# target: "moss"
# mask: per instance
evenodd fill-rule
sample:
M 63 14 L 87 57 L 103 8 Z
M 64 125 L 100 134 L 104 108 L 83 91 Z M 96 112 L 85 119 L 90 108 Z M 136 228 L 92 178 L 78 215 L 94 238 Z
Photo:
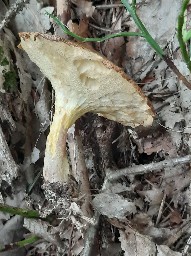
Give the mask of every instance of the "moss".
M 2 61 L 0 63 L 1 66 L 5 66 L 10 64 L 9 63 L 6 57 L 4 57 Z
M 5 68 L 2 72 L 5 80 L 3 84 L 5 90 L 11 92 L 12 92 L 16 91 L 17 87 L 16 88 L 17 82 L 17 76 L 16 72 L 12 69 L 13 70 L 9 70 L 10 68 L 10 64 L 8 60 L 4 55 L 4 51 L 2 46 L 0 46 L 0 66 L 6 67 Z
M 5 80 L 3 84 L 4 85 L 4 89 L 7 91 L 12 92 L 16 91 L 17 87 L 16 89 L 17 79 L 17 75 L 15 71 L 7 71 L 9 72 L 5 72 L 3 76 L 4 76 Z

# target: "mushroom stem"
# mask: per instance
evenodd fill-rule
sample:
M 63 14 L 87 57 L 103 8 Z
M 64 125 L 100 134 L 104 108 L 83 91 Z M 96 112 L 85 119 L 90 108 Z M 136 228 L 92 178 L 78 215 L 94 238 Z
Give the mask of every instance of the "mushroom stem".
M 43 174 L 46 181 L 53 182 L 58 182 L 62 183 L 67 182 L 70 168 L 69 167 L 68 159 L 67 155 L 66 146 L 67 132 L 70 126 L 72 125 L 71 122 L 73 123 L 73 119 L 71 114 L 65 112 L 64 109 L 57 109 L 54 115 L 53 122 L 50 128 L 50 132 L 47 139 L 45 156 L 44 163 Z

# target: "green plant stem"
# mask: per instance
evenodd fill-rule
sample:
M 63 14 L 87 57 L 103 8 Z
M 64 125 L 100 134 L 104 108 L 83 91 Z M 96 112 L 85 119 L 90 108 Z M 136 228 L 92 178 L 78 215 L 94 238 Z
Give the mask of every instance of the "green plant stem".
M 184 22 L 184 14 L 187 8 L 187 6 L 189 2 L 189 0 L 184 0 L 182 5 L 180 13 L 178 17 L 178 24 L 177 35 L 180 47 L 181 53 L 186 64 L 189 70 L 191 71 L 191 63 L 189 55 L 187 51 L 186 43 L 184 42 L 183 37 L 183 31 L 182 33 Z
M 132 0 L 132 4 L 131 5 L 134 11 L 135 9 L 136 11 L 136 0 Z
M 15 243 L 18 247 L 23 247 L 27 245 L 31 244 L 39 240 L 40 238 L 38 236 L 34 235 L 31 236 L 23 240 L 19 241 Z
M 40 239 L 42 239 L 35 235 L 31 235 L 31 236 L 23 240 L 18 241 L 14 243 L 8 244 L 1 247 L 0 248 L 0 252 L 6 252 L 17 248 L 21 248 L 34 243 Z
M 76 39 L 81 42 L 102 42 L 109 39 L 117 37 L 137 36 L 143 37 L 143 34 L 139 32 L 123 32 L 107 35 L 103 37 L 99 38 L 85 38 L 78 35 L 72 32 L 68 29 L 66 25 L 65 25 L 55 16 L 54 15 L 47 12 L 46 12 L 56 23 L 59 26 L 63 29 L 64 33 Z
M 131 15 L 135 23 L 140 30 L 143 36 L 147 41 L 153 48 L 158 54 L 161 58 L 164 54 L 164 53 L 160 46 L 158 44 L 152 37 L 149 33 L 140 19 L 136 13 L 136 10 L 134 8 L 134 4 L 133 7 L 129 4 L 127 0 L 121 0 L 121 1 L 125 7 Z
M 1 204 L 0 202 L 0 211 L 6 213 L 8 213 L 14 215 L 19 215 L 26 218 L 40 219 L 49 223 L 51 223 L 52 222 L 54 217 L 52 216 L 48 216 L 45 218 L 40 217 L 40 215 L 38 211 L 34 210 L 20 208 L 11 206 L 5 204 Z
M 40 218 L 40 216 L 38 212 L 34 210 L 29 210 L 16 207 L 8 206 L 9 205 L 0 204 L 0 211 L 2 212 L 11 214 L 15 215 L 19 215 L 27 218 Z

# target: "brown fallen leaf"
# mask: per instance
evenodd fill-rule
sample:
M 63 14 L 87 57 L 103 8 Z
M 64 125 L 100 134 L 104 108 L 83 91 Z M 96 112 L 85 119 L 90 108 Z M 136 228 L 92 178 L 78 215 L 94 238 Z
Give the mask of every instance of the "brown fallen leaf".
M 175 210 L 171 212 L 170 216 L 170 220 L 172 224 L 180 224 L 182 222 L 182 218 L 180 213 L 176 208 Z

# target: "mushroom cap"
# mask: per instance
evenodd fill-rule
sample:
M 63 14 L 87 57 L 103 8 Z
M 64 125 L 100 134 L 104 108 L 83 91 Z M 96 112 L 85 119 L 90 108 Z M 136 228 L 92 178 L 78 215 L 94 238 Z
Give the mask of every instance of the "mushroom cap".
M 21 42 L 21 46 L 27 53 L 32 61 L 40 68 L 42 72 L 51 82 L 56 94 L 55 101 L 55 105 L 58 112 L 63 108 L 71 117 L 66 126 L 69 128 L 81 115 L 87 112 L 94 112 L 107 118 L 121 123 L 126 126 L 136 127 L 140 125 L 147 126 L 152 125 L 154 113 L 150 104 L 136 83 L 129 78 L 121 69 L 94 51 L 87 49 L 81 44 L 67 41 L 62 38 L 38 33 L 20 33 Z

